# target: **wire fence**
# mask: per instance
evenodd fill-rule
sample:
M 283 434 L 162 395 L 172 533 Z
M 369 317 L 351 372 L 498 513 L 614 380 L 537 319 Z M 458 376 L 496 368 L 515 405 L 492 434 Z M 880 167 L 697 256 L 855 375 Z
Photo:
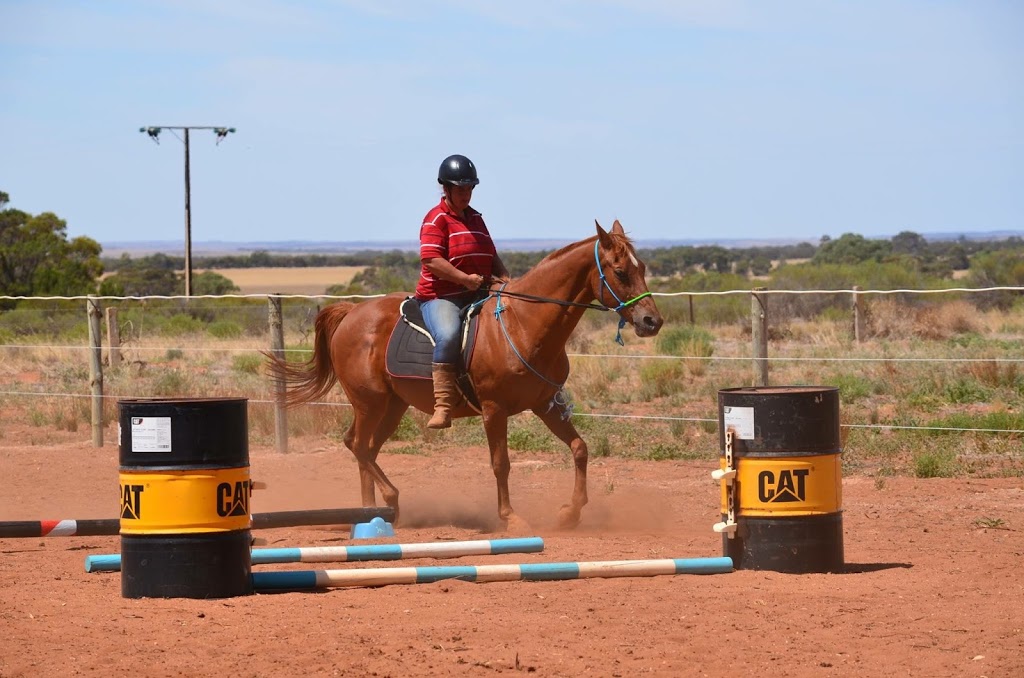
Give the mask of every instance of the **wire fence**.
M 767 289 L 678 292 L 655 292 L 652 297 L 667 299 L 706 297 L 745 296 L 751 298 L 751 355 L 677 355 L 625 353 L 570 352 L 568 356 L 579 361 L 664 361 L 747 362 L 753 365 L 755 386 L 768 386 L 768 363 L 773 363 L 902 364 L 992 365 L 1016 367 L 1024 362 L 1022 354 L 1013 355 L 1014 348 L 1023 345 L 1021 335 L 1011 336 L 1006 355 L 977 357 L 957 356 L 801 356 L 767 355 L 769 309 L 765 301 L 770 296 L 847 295 L 851 300 L 851 333 L 860 342 L 858 323 L 863 313 L 860 303 L 864 296 L 1010 293 L 1020 295 L 1024 288 L 1012 285 L 980 288 L 912 289 L 858 289 L 772 290 Z M 177 352 L 183 355 L 210 353 L 256 354 L 273 349 L 277 353 L 309 353 L 309 348 L 286 348 L 282 337 L 273 337 L 269 346 L 203 346 L 191 341 L 181 344 L 149 344 L 130 340 L 128 349 L 118 342 L 112 346 L 108 327 L 108 345 L 102 347 L 96 318 L 92 316 L 89 341 L 81 344 L 33 342 L 11 340 L 0 343 L 0 351 L 7 352 L 18 350 L 82 351 L 90 356 L 97 374 L 90 374 L 91 382 L 102 381 L 102 362 L 96 357 L 103 347 L 111 354 L 129 349 L 140 354 Z M 91 314 L 97 317 L 100 303 L 124 305 L 143 304 L 153 301 L 179 302 L 193 306 L 197 301 L 265 300 L 272 309 L 288 299 L 319 304 L 326 302 L 372 299 L 386 295 L 226 294 L 222 295 L 82 296 L 0 296 L 0 302 L 86 302 Z M 927 426 L 874 422 L 842 424 L 844 428 L 858 429 L 989 433 L 1011 435 L 1024 434 L 1024 429 L 959 426 Z M 78 393 L 58 392 L 41 385 L 37 390 L 11 389 L 0 391 L 3 396 L 54 398 L 79 398 L 102 402 L 114 398 L 147 398 L 156 396 L 144 393 L 123 393 L 116 396 L 95 391 Z M 573 416 L 582 418 L 701 423 L 718 423 L 718 417 L 700 417 L 576 411 Z M 279 397 L 254 397 L 249 402 L 281 407 Z M 319 407 L 346 407 L 346 402 L 324 402 L 309 403 Z M 267 323 L 273 331 L 273 319 Z M 226 311 L 228 307 L 221 306 L 218 311 Z

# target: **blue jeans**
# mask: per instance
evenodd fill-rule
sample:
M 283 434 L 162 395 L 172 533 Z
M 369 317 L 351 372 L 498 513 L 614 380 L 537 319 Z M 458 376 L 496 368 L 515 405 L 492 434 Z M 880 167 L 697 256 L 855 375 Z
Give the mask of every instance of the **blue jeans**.
M 433 363 L 443 363 L 454 364 L 458 362 L 461 345 L 460 334 L 461 322 L 459 305 L 453 301 L 438 298 L 421 303 L 421 310 L 425 324 L 435 343 L 433 358 Z

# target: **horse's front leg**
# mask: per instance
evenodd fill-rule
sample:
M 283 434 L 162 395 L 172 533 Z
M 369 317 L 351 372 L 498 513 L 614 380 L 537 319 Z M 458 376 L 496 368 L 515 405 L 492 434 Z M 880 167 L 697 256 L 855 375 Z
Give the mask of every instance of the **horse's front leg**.
M 541 408 L 533 409 L 534 413 L 542 420 L 552 433 L 569 446 L 573 456 L 575 471 L 574 485 L 570 503 L 562 506 L 559 512 L 559 527 L 565 529 L 575 527 L 580 521 L 582 507 L 588 503 L 587 483 L 588 447 L 571 422 L 562 418 L 562 410 L 558 407 L 542 410 Z
M 483 422 L 489 446 L 492 470 L 495 476 L 497 488 L 499 517 L 505 524 L 508 529 L 518 532 L 528 530 L 529 526 L 517 516 L 511 505 L 508 481 L 510 470 L 510 463 L 507 442 L 507 433 L 508 415 L 504 410 L 492 404 L 484 404 L 482 412 L 483 416 Z

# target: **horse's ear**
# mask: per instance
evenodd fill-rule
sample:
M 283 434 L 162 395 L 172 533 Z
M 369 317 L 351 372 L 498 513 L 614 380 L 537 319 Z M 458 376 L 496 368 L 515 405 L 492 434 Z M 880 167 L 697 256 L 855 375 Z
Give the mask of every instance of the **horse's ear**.
M 595 218 L 595 223 L 597 232 L 601 245 L 607 248 L 611 246 L 611 239 L 608 233 L 604 230 Z
M 625 236 L 625 232 L 619 221 L 616 219 L 613 224 L 611 232 L 620 235 Z

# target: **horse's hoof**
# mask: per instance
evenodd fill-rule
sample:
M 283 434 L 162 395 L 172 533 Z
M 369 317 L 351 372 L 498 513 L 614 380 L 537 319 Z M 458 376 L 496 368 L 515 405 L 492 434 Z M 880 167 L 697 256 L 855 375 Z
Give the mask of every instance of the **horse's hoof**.
M 528 522 L 523 519 L 516 514 L 512 514 L 505 522 L 505 531 L 510 534 L 523 535 L 529 535 L 533 533 L 532 529 Z
M 574 529 L 579 523 L 581 518 L 581 511 L 570 505 L 565 505 L 560 508 L 558 519 L 558 529 Z

